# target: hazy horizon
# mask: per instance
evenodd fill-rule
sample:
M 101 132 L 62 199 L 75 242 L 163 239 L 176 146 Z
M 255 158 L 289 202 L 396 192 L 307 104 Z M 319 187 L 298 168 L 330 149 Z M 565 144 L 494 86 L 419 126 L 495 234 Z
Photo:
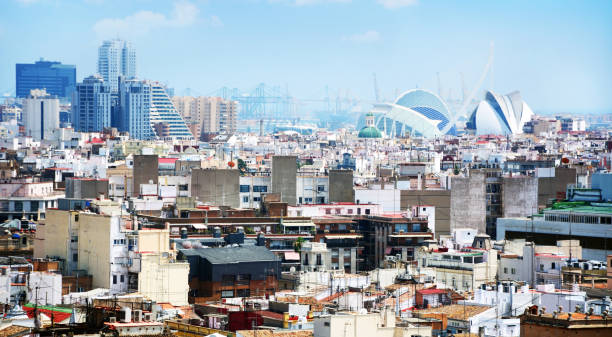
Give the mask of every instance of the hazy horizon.
M 154 1 L 82 0 L 72 1 L 50 0 L 7 0 L 0 14 L 0 94 L 15 93 L 15 63 L 31 63 L 41 58 L 77 65 L 77 81 L 96 72 L 97 49 L 102 40 L 118 37 L 131 41 L 137 50 L 137 72 L 140 78 L 158 80 L 175 89 L 175 94 L 182 95 L 189 88 L 192 94 L 207 95 L 224 86 L 249 90 L 261 82 L 288 88 L 292 95 L 301 99 L 321 99 L 327 85 L 331 97 L 351 95 L 365 101 L 374 101 L 373 73 L 375 73 L 382 98 L 390 101 L 397 91 L 401 92 L 418 86 L 438 93 L 438 72 L 444 98 L 461 98 L 461 72 L 469 92 L 479 79 L 489 56 L 489 43 L 494 42 L 494 61 L 492 70 L 480 90 L 490 89 L 503 94 L 517 90 L 534 111 L 545 114 L 596 113 L 612 113 L 612 103 L 607 97 L 612 86 L 612 1 L 521 1 L 517 2 L 397 0 L 362 1 L 338 0 L 298 0 Z

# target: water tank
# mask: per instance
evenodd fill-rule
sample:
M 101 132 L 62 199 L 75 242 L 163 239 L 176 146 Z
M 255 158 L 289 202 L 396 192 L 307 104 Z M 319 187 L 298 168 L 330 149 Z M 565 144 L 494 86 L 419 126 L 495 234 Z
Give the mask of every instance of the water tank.
M 217 226 L 213 228 L 213 238 L 220 238 L 221 236 L 221 228 Z
M 257 236 L 257 240 L 256 245 L 259 246 L 265 246 L 265 235 L 263 233 L 259 233 Z
M 180 231 L 181 237 L 180 235 L 181 239 L 187 239 L 188 237 L 187 233 L 187 229 L 183 227 L 183 229 L 182 227 Z

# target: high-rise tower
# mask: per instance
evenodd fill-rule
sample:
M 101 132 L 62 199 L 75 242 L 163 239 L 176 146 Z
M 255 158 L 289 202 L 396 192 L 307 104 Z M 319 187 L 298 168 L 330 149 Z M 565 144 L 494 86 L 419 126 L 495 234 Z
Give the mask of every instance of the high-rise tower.
M 72 108 L 72 120 L 73 126 L 76 131 L 87 132 L 100 132 L 106 127 L 111 127 L 111 94 L 110 85 L 104 81 L 100 75 L 94 75 L 84 79 L 82 83 L 78 83 L 74 96 Z
M 120 75 L 128 79 L 136 77 L 136 53 L 134 48 L 130 42 L 118 39 L 104 41 L 99 48 L 98 57 L 98 72 L 103 78 L 105 82 L 109 84 L 113 92 L 117 92 L 118 88 L 118 79 Z

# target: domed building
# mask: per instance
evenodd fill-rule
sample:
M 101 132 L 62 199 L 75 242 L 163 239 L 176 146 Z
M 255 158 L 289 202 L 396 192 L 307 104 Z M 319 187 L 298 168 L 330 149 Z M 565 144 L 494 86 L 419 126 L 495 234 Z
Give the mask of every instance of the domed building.
M 453 117 L 447 105 L 440 97 L 429 91 L 421 89 L 413 89 L 403 93 L 392 103 L 376 103 L 371 111 L 375 116 L 375 125 L 387 135 L 396 136 L 402 136 L 408 134 L 432 138 L 454 132 Z
M 493 134 L 498 135 L 521 134 L 525 123 L 530 120 L 534 114 L 527 104 L 522 100 L 519 90 L 506 95 L 499 95 L 489 90 L 485 96 L 484 100 L 480 102 L 471 115 L 467 123 L 466 128 L 474 134 L 479 135 Z
M 367 113 L 365 117 L 365 125 L 360 131 L 358 135 L 359 138 L 382 138 L 382 134 L 381 133 L 376 127 L 374 124 L 375 122 L 375 115 L 371 113 Z

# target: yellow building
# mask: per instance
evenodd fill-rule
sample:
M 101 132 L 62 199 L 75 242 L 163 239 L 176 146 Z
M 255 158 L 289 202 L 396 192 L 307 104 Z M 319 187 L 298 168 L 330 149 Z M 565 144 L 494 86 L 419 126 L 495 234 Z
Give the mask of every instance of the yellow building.
M 34 251 L 34 258 L 53 257 L 63 260 L 63 274 L 72 275 L 77 271 L 92 275 L 92 287 L 110 289 L 112 293 L 137 292 L 157 302 L 168 302 L 174 305 L 187 305 L 189 263 L 176 260 L 176 251 L 172 250 L 169 243 L 169 229 L 156 229 L 126 230 L 122 223 L 121 215 L 109 215 L 78 211 L 71 211 L 54 209 L 49 211 L 45 224 L 38 227 Z

